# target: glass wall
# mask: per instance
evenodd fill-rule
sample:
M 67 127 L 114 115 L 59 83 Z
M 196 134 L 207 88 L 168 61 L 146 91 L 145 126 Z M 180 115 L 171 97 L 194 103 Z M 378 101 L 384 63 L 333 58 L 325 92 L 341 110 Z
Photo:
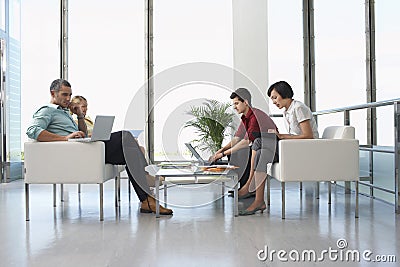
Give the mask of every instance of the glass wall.
M 300 101 L 304 102 L 304 95 L 303 40 L 303 26 L 302 1 L 294 0 L 283 1 L 277 0 L 270 0 L 268 3 L 268 40 L 269 70 L 268 74 L 269 85 L 266 85 L 264 90 L 268 89 L 270 84 L 281 80 L 285 80 L 291 85 L 294 92 L 294 98 Z M 269 106 L 271 114 L 282 114 L 283 110 L 278 109 L 270 100 Z M 286 130 L 282 119 L 276 118 L 274 120 L 281 132 L 285 134 Z
M 334 2 L 318 1 L 314 1 L 315 31 L 315 50 L 316 104 L 317 110 L 323 110 L 338 107 L 343 107 L 367 102 L 366 101 L 366 73 L 365 60 L 366 56 L 365 43 L 365 8 L 364 1 L 353 1 L 339 0 Z M 359 113 L 351 112 L 351 124 L 357 128 L 356 134 L 361 144 L 366 142 L 366 132 L 361 130 L 365 129 L 366 119 L 366 112 Z M 333 124 L 323 116 L 318 118 L 319 124 L 319 129 L 321 133 L 326 125 Z M 343 126 L 343 120 L 339 123 Z
M 20 0 L 10 0 L 9 3 L 9 35 L 12 39 L 19 40 L 20 40 L 21 26 L 21 5 Z
M 59 62 L 60 18 L 60 5 L 59 1 L 47 0 L 30 0 L 23 1 L 21 13 L 21 40 L 23 40 L 21 44 L 21 56 L 22 60 L 21 69 L 21 86 L 22 90 L 21 99 L 22 105 L 21 134 L 22 144 L 29 139 L 25 134 L 27 126 L 31 120 L 33 114 L 41 105 L 49 103 L 50 99 L 49 87 L 52 81 L 60 77 Z
M 7 83 L 6 106 L 6 114 L 8 115 L 6 120 L 7 136 L 7 151 L 8 155 L 7 158 L 10 163 L 10 167 L 9 178 L 21 178 L 21 94 L 21 41 L 20 43 L 21 35 L 21 5 L 20 0 L 9 0 L 9 24 L 8 29 L 9 29 L 7 49 L 7 64 L 8 62 L 6 79 Z
M 85 1 L 69 0 L 69 80 L 72 86 L 73 95 L 81 95 L 88 99 L 88 115 L 93 118 L 97 115 L 115 115 L 114 131 L 124 129 L 127 109 L 135 95 L 143 85 L 145 76 L 144 48 L 145 42 L 144 29 L 144 0 L 125 0 L 107 1 L 89 0 Z M 141 104 L 146 100 L 142 97 Z M 140 125 L 143 130 L 144 125 Z
M 1 30 L 5 31 L 6 23 L 6 0 L 0 0 L 0 30 Z
M 375 13 L 376 29 L 375 33 L 376 59 L 376 73 L 377 101 L 400 98 L 399 90 L 400 78 L 400 52 L 398 48 L 400 45 L 400 19 L 397 12 L 400 8 L 400 2 L 395 0 L 387 0 L 385 1 L 375 1 Z M 373 156 L 374 169 L 373 167 L 374 184 L 389 189 L 394 190 L 395 186 L 394 179 L 395 175 L 394 170 L 394 154 L 380 153 L 376 152 Z M 377 143 L 381 146 L 394 146 L 394 113 L 393 106 L 377 108 Z M 383 191 L 375 190 L 373 195 L 379 198 L 394 203 L 394 195 Z
M 377 89 L 377 100 L 386 100 L 400 97 L 399 92 L 400 76 L 398 75 L 400 72 L 400 50 L 398 49 L 400 46 L 400 18 L 397 11 L 400 10 L 400 2 L 396 0 L 387 0 L 383 1 L 375 1 L 376 25 L 376 55 Z
M 74 94 L 82 94 L 89 99 L 89 115 L 112 114 L 116 116 L 114 130 L 130 127 L 145 129 L 144 109 L 146 97 L 144 93 L 145 55 L 145 6 L 142 0 L 97 1 L 93 0 L 83 1 L 69 0 L 69 79 L 72 84 Z M 316 98 L 317 110 L 354 105 L 366 102 L 365 1 L 353 1 L 339 0 L 334 2 L 314 1 L 316 62 Z M 227 0 L 216 1 L 176 0 L 166 1 L 154 0 L 154 69 L 156 77 L 189 63 L 209 62 L 233 68 L 232 2 Z M 59 62 L 60 38 L 60 18 L 59 1 L 45 0 L 26 0 L 22 4 L 21 35 L 22 73 L 21 77 L 22 97 L 22 112 L 21 133 L 22 141 L 26 140 L 25 129 L 33 113 L 41 104 L 48 103 L 50 82 L 60 76 Z M 188 118 L 186 113 L 191 105 L 199 105 L 207 98 L 230 102 L 226 88 L 216 84 L 193 81 L 166 88 L 156 79 L 155 84 L 155 160 L 162 160 L 167 155 L 180 155 L 182 147 L 171 149 L 164 144 L 171 143 L 182 144 L 195 138 L 192 129 L 182 127 Z M 303 62 L 302 1 L 292 0 L 283 1 L 269 0 L 268 5 L 268 25 L 269 83 L 284 79 L 292 85 L 296 99 L 303 101 Z M 377 101 L 400 97 L 397 89 L 400 58 L 399 48 L 400 42 L 400 24 L 396 11 L 400 5 L 396 0 L 376 1 L 376 43 Z M 9 59 L 11 69 L 18 52 L 19 28 L 18 12 L 21 0 L 10 0 L 7 6 L 5 0 L 0 0 L 0 32 L 3 36 L 6 28 L 6 6 L 10 7 L 10 39 L 8 45 L 13 52 Z M 377 108 L 378 144 L 393 146 L 393 111 L 391 107 Z M 350 112 L 351 125 L 356 126 L 356 137 L 362 145 L 366 143 L 366 110 Z M 343 113 L 319 116 L 318 121 L 320 134 L 327 125 L 343 125 Z M 133 105 L 137 112 L 137 118 L 127 120 L 126 113 Z M 376 176 L 382 172 L 377 165 L 382 157 L 375 155 L 373 159 Z M 392 183 L 391 178 L 383 178 L 374 182 L 383 186 L 386 180 Z M 171 126 L 177 134 L 166 140 Z M 370 158 L 361 156 L 367 160 L 361 164 L 367 169 Z M 270 105 L 272 114 L 283 112 Z M 17 76 L 8 83 L 16 87 Z M 12 75 L 18 75 L 18 70 L 13 68 Z M 279 128 L 284 129 L 280 122 L 276 120 Z M 183 71 L 178 77 L 186 76 Z
M 400 78 L 400 52 L 398 48 L 400 45 L 400 18 L 397 11 L 400 9 L 400 2 L 395 0 L 388 0 L 384 1 L 375 1 L 376 23 L 376 73 L 377 101 L 400 98 L 399 90 Z M 393 112 L 393 107 L 383 109 L 381 108 L 377 110 L 378 126 L 378 144 L 385 145 L 394 146 L 394 133 L 393 129 L 394 125 Z
M 189 142 L 198 137 L 193 134 L 193 129 L 184 128 L 185 122 L 190 118 L 186 113 L 192 105 L 201 105 L 205 99 L 213 99 L 223 102 L 230 102 L 228 90 L 216 84 L 193 80 L 184 82 L 180 81 L 186 74 L 187 68 L 182 64 L 193 63 L 192 68 L 198 67 L 198 72 L 208 73 L 210 68 L 203 69 L 200 62 L 214 63 L 223 65 L 229 68 L 233 68 L 232 23 L 232 1 L 226 0 L 221 1 L 173 0 L 169 1 L 154 0 L 154 70 L 156 78 L 171 75 L 169 80 L 174 86 L 167 89 L 161 78 L 155 80 L 155 138 L 154 142 L 155 160 L 164 160 L 168 155 L 169 159 L 179 157 L 184 146 L 184 142 Z M 233 71 L 226 75 L 232 80 Z M 174 74 L 177 69 L 177 75 Z

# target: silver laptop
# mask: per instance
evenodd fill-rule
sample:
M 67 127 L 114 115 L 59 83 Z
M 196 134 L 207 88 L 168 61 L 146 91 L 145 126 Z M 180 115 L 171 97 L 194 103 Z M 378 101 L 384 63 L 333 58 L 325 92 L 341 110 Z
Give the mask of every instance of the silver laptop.
M 228 164 L 228 161 L 222 160 L 218 160 L 215 162 L 209 162 L 208 160 L 204 160 L 196 150 L 190 143 L 185 143 L 186 146 L 193 155 L 203 166 L 216 165 L 224 165 Z
M 74 138 L 68 139 L 68 141 L 77 142 L 84 142 L 105 141 L 110 139 L 110 137 L 111 133 L 115 116 L 109 116 L 99 115 L 97 116 L 96 116 L 93 130 L 92 135 L 91 137 L 83 138 Z

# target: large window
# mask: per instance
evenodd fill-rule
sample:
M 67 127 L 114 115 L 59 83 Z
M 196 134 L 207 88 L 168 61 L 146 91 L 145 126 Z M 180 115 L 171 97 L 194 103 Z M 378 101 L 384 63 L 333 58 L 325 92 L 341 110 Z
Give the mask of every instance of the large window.
M 316 109 L 321 110 L 364 103 L 366 102 L 365 32 L 365 7 L 363 1 L 355 1 L 339 0 L 334 2 L 320 1 L 314 1 L 315 9 L 314 8 L 315 23 L 315 46 L 316 96 Z M 366 133 L 365 129 L 366 121 L 366 112 L 351 112 L 351 124 L 357 128 L 356 134 L 361 144 L 366 142 Z M 343 125 L 343 116 L 332 121 L 328 116 L 321 116 L 318 118 L 319 130 L 321 131 L 327 126 L 334 123 Z
M 0 0 L 0 29 L 4 31 L 5 31 L 6 19 L 6 11 L 5 6 L 6 0 Z
M 21 157 L 21 45 L 20 41 L 21 35 L 21 19 L 20 0 L 9 0 L 9 34 L 7 52 L 8 56 L 7 60 L 8 62 L 6 78 L 7 76 L 7 89 L 6 100 L 7 114 L 6 125 L 8 138 L 7 139 L 8 158 L 11 163 L 10 171 L 10 176 L 20 178 L 20 169 L 15 167 L 20 165 Z
M 400 19 L 397 12 L 400 7 L 400 2 L 395 0 L 387 0 L 383 1 L 375 1 L 375 27 L 376 67 L 376 96 L 378 101 L 400 98 L 400 95 L 398 86 L 400 82 L 400 52 L 398 48 L 400 45 Z M 393 177 L 395 177 L 394 168 L 394 155 L 385 153 L 374 153 L 373 157 L 374 169 L 374 177 L 380 178 L 374 180 L 374 184 L 386 188 L 394 190 L 395 184 Z M 377 108 L 377 144 L 383 146 L 394 146 L 394 117 L 393 106 Z M 375 190 L 374 195 L 379 198 L 394 203 L 394 195 L 379 190 Z
M 89 0 L 85 1 L 69 0 L 69 77 L 74 95 L 81 95 L 88 99 L 88 114 L 94 119 L 95 115 L 104 114 L 115 115 L 114 131 L 125 128 L 125 120 L 127 109 L 135 95 L 143 85 L 145 76 L 144 47 L 145 43 L 144 28 L 144 1 L 138 0 L 125 0 L 107 1 Z M 142 120 L 139 114 L 138 119 Z M 141 125 L 142 130 L 145 125 Z M 144 97 L 141 102 L 144 103 Z
M 232 24 L 232 3 L 228 0 L 219 1 L 175 0 L 170 1 L 154 0 L 154 69 L 156 77 L 163 72 L 168 74 L 174 72 L 170 69 L 187 63 L 206 62 L 221 64 L 228 67 L 233 67 Z M 165 84 L 156 80 L 155 85 L 155 138 L 154 142 L 155 160 L 161 160 L 181 155 L 180 149 L 184 149 L 183 143 L 196 138 L 192 130 L 182 127 L 188 118 L 185 113 L 193 105 L 200 105 L 206 98 L 215 99 L 224 102 L 229 102 L 230 91 L 215 84 L 192 80 L 180 85 L 179 79 L 186 75 L 183 67 L 180 75 L 176 76 L 177 82 L 173 88 L 165 88 Z M 199 72 L 208 72 L 200 67 Z M 173 129 L 170 128 L 173 121 Z
M 60 77 L 59 64 L 60 14 L 59 1 L 45 0 L 32 0 L 23 2 L 21 13 L 21 39 L 23 40 L 21 44 L 21 66 L 22 112 L 21 129 L 22 143 L 28 139 L 25 133 L 27 126 L 30 122 L 33 114 L 41 104 L 49 103 L 50 99 L 49 87 L 51 82 Z
M 400 76 L 398 75 L 400 72 L 400 50 L 397 48 L 400 47 L 400 18 L 397 11 L 400 9 L 400 2 L 397 0 L 386 0 L 384 1 L 375 1 L 376 25 L 376 63 L 377 71 L 377 100 L 386 100 L 400 97 L 398 85 L 400 84 Z
M 269 80 L 269 85 L 266 85 L 264 90 L 268 89 L 270 84 L 281 80 L 285 80 L 291 85 L 294 92 L 294 98 L 300 101 L 304 102 L 304 94 L 303 41 L 303 32 L 302 1 L 294 0 L 285 1 L 275 0 L 270 0 L 268 3 L 268 42 L 269 66 L 268 70 Z M 286 132 L 283 121 L 283 119 L 274 119 L 281 133 Z M 269 108 L 272 114 L 280 114 L 283 112 L 270 102 Z
M 12 38 L 16 40 L 20 40 L 21 30 L 21 5 L 20 0 L 10 0 L 9 3 L 9 23 L 9 34 L 10 38 Z
M 397 11 L 400 9 L 400 2 L 395 0 L 387 0 L 383 1 L 375 1 L 376 25 L 376 83 L 377 91 L 376 93 L 378 101 L 391 99 L 400 98 L 399 88 L 400 80 L 400 52 L 398 48 L 400 45 L 400 18 Z M 377 110 L 378 144 L 394 146 L 394 133 L 393 129 L 394 125 L 393 112 L 393 107 L 388 108 L 381 108 Z

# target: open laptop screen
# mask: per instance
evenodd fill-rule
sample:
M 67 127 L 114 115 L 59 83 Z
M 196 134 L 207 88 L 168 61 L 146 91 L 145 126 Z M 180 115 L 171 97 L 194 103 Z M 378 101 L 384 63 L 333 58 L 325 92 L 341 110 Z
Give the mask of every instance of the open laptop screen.
M 217 162 L 209 162 L 208 160 L 204 160 L 196 150 L 190 143 L 185 143 L 186 146 L 196 159 L 202 164 L 206 166 L 209 165 L 219 164 L 220 165 L 224 165 L 228 164 L 228 161 L 220 160 L 215 161 Z
M 76 138 L 68 139 L 68 141 L 81 142 L 87 142 L 102 141 L 109 140 L 110 138 L 114 120 L 115 116 L 111 116 L 97 115 L 95 121 L 93 131 L 91 137 L 83 138 Z
M 206 162 L 194 148 L 190 143 L 185 143 L 186 146 L 196 159 L 198 159 L 200 162 L 204 163 Z

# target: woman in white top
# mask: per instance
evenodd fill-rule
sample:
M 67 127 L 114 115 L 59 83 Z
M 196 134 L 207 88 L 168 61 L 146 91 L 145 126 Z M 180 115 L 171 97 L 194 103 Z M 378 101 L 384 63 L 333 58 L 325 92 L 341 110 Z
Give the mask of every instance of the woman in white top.
M 300 102 L 293 99 L 293 91 L 290 85 L 284 81 L 279 81 L 270 86 L 267 92 L 267 94 L 275 105 L 280 109 L 285 108 L 284 115 L 288 132 L 288 134 L 283 134 L 275 132 L 279 140 L 282 139 L 309 139 L 318 138 L 319 135 L 316 123 L 311 111 L 307 106 Z M 246 215 L 252 215 L 259 211 L 263 212 L 266 207 L 263 198 L 258 200 L 256 199 L 247 209 L 240 212 L 239 215 L 245 216 Z M 254 180 L 257 187 L 265 185 L 265 178 L 267 177 L 267 173 L 263 170 L 256 170 L 254 173 Z M 253 150 L 257 150 L 257 142 L 253 146 Z M 254 156 L 252 159 L 252 164 L 254 161 Z M 276 155 L 279 151 L 275 151 Z
M 306 105 L 299 101 L 293 99 L 293 91 L 291 87 L 287 82 L 283 81 L 279 81 L 270 86 L 267 92 L 268 97 L 272 100 L 273 104 L 277 106 L 279 109 L 286 108 L 283 114 L 285 118 L 288 134 L 283 134 L 277 133 L 278 139 L 311 139 L 319 137 L 317 126 L 314 118 L 310 109 Z

